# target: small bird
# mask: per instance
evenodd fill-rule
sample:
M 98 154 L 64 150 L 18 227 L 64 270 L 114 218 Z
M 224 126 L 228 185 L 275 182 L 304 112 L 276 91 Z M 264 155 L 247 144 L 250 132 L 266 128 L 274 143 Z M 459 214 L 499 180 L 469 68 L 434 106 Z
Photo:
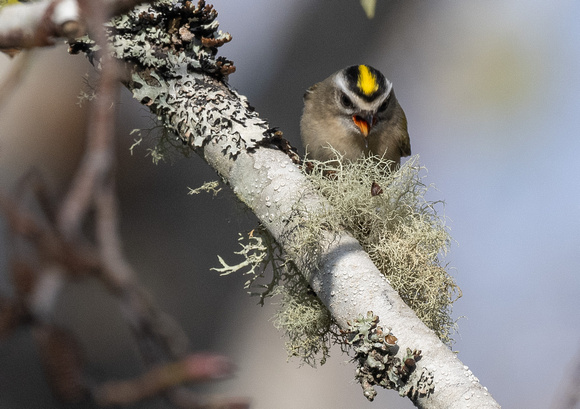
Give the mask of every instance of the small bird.
M 355 65 L 343 69 L 309 88 L 304 96 L 304 108 L 301 120 L 301 136 L 308 158 L 323 161 L 337 158 L 331 147 L 343 155 L 344 160 L 355 161 L 363 156 L 377 156 L 394 162 L 394 168 L 400 164 L 400 158 L 411 155 L 411 149 L 406 117 L 395 96 L 392 85 L 380 71 L 367 65 Z

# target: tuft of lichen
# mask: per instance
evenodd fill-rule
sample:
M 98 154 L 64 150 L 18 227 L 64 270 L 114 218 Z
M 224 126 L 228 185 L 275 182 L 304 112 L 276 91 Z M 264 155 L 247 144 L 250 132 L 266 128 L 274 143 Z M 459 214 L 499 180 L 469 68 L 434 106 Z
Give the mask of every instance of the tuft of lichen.
M 283 330 L 287 339 L 285 344 L 289 358 L 295 357 L 312 366 L 324 364 L 329 354 L 331 344 L 340 342 L 337 336 L 337 327 L 328 310 L 312 290 L 306 280 L 295 265 L 265 228 L 259 226 L 246 236 L 240 234 L 239 239 L 241 250 L 234 253 L 244 258 L 239 264 L 229 265 L 222 257 L 218 256 L 221 267 L 211 268 L 225 275 L 241 271 L 250 278 L 244 283 L 251 295 L 259 297 L 259 304 L 263 305 L 268 297 L 279 297 L 279 307 L 274 318 L 274 324 L 277 329 Z M 271 278 L 267 280 L 266 275 L 269 271 L 273 272 Z
M 425 197 L 430 188 L 422 182 L 426 171 L 414 156 L 396 171 L 389 172 L 389 162 L 373 158 L 367 158 L 351 163 L 309 161 L 307 177 L 328 200 L 332 206 L 332 211 L 320 217 L 316 215 L 307 222 L 320 226 L 320 219 L 327 226 L 341 226 L 357 239 L 381 272 L 388 278 L 390 283 L 424 323 L 436 333 L 443 342 L 451 345 L 455 322 L 451 316 L 452 303 L 462 295 L 452 276 L 448 274 L 440 259 L 447 253 L 451 238 L 443 217 L 435 209 L 443 203 L 428 201 Z
M 318 364 L 323 365 L 329 355 L 331 345 L 336 342 L 337 336 L 335 331 L 337 327 L 329 312 L 317 296 L 308 286 L 303 278 L 300 282 L 290 286 L 284 285 L 276 287 L 275 295 L 281 295 L 278 310 L 274 318 L 274 324 L 277 329 L 284 331 L 286 338 L 285 345 L 289 358 L 298 358 L 303 362 L 314 367 Z
M 337 335 L 337 326 L 327 309 L 315 296 L 307 281 L 296 267 L 295 260 L 309 264 L 314 268 L 320 260 L 321 231 L 338 232 L 346 229 L 357 238 L 378 267 L 405 301 L 430 328 L 447 344 L 452 344 L 451 333 L 455 327 L 451 314 L 452 303 L 460 296 L 460 290 L 441 264 L 441 258 L 446 252 L 451 238 L 443 220 L 435 208 L 438 204 L 425 200 L 429 188 L 422 181 L 424 169 L 418 163 L 418 157 L 413 157 L 395 172 L 388 171 L 389 163 L 372 158 L 353 163 L 341 164 L 337 162 L 307 162 L 306 175 L 332 205 L 329 211 L 308 212 L 299 201 L 295 206 L 293 219 L 298 219 L 292 232 L 291 252 L 284 252 L 264 228 L 256 229 L 247 238 L 240 235 L 242 262 L 231 267 L 220 257 L 221 268 L 217 270 L 229 273 L 243 269 L 251 277 L 246 284 L 263 304 L 266 297 L 281 295 L 280 305 L 274 320 L 276 327 L 284 331 L 287 339 L 286 346 L 289 356 L 296 357 L 309 364 L 324 363 L 328 355 L 330 343 L 342 343 L 342 338 Z M 427 377 L 422 386 L 408 391 L 409 396 L 426 390 Z M 274 271 L 268 284 L 261 284 L 270 270 Z

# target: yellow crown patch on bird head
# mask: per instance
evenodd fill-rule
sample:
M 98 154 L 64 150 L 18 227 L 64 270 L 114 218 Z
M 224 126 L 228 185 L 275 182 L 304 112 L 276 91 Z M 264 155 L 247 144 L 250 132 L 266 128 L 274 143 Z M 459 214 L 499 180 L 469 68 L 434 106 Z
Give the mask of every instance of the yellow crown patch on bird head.
M 355 65 L 346 68 L 343 72 L 346 84 L 351 91 L 365 100 L 370 101 L 374 100 L 377 96 L 390 91 L 388 88 L 390 88 L 389 83 L 381 72 L 370 66 L 366 65 Z
M 376 76 L 372 73 L 370 68 L 365 65 L 358 65 L 358 77 L 357 86 L 362 93 L 367 96 L 371 95 L 378 90 L 379 87 Z

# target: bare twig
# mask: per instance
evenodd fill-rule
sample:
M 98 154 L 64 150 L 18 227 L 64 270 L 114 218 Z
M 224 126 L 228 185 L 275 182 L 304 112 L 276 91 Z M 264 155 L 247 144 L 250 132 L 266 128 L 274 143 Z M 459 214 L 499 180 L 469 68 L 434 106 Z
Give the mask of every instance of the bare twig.
M 67 239 L 72 240 L 78 235 L 82 227 L 81 223 L 89 209 L 90 204 L 98 187 L 104 184 L 107 177 L 112 168 L 114 160 L 113 140 L 114 130 L 114 112 L 113 108 L 118 90 L 117 64 L 108 53 L 103 53 L 101 74 L 98 86 L 99 96 L 94 102 L 89 119 L 87 137 L 87 148 L 81 163 L 63 203 L 58 216 L 59 229 Z M 104 33 L 103 25 L 108 14 L 102 2 L 82 1 L 83 10 L 92 12 L 93 18 L 89 22 L 89 27 L 98 45 L 106 49 L 106 37 Z
M 92 271 L 98 267 L 98 257 L 94 248 L 86 242 L 70 244 L 62 240 L 60 236 L 53 227 L 42 221 L 38 217 L 22 208 L 14 201 L 4 195 L 0 195 L 0 208 L 4 214 L 7 220 L 12 233 L 16 238 L 25 240 L 32 243 L 42 263 L 62 265 L 66 267 L 67 272 L 77 274 L 84 272 Z
M 107 382 L 99 386 L 94 392 L 97 403 L 103 406 L 120 405 L 126 405 L 158 395 L 182 383 L 199 382 L 224 378 L 231 375 L 233 367 L 230 361 L 224 357 L 218 355 L 204 354 L 192 354 L 179 361 L 169 364 L 155 367 L 137 378 L 131 380 Z
M 139 284 L 135 273 L 123 254 L 118 224 L 119 220 L 115 191 L 114 106 L 119 84 L 117 64 L 109 53 L 103 53 L 99 61 L 100 75 L 97 98 L 92 107 L 88 125 L 87 147 L 78 170 L 60 206 L 55 207 L 38 175 L 32 172 L 23 179 L 17 201 L 0 194 L 0 208 L 5 214 L 16 242 L 24 243 L 14 260 L 13 267 L 16 295 L 14 299 L 2 299 L 0 305 L 0 335 L 6 335 L 14 327 L 30 320 L 35 326 L 40 352 L 50 382 L 57 396 L 68 402 L 76 402 L 89 392 L 85 384 L 80 351 L 73 335 L 65 330 L 42 324 L 51 320 L 55 303 L 60 293 L 59 282 L 85 271 L 100 279 L 119 301 L 123 314 L 137 341 L 143 358 L 151 369 L 135 380 L 107 383 L 93 390 L 94 398 L 103 405 L 128 404 L 164 393 L 179 407 L 246 408 L 248 403 L 237 400 L 218 404 L 199 405 L 197 398 L 187 393 L 180 384 L 220 378 L 230 374 L 232 366 L 225 358 L 212 355 L 187 355 L 188 340 L 175 321 L 158 309 L 145 289 Z M 110 15 L 140 2 L 131 0 L 113 1 L 78 0 L 83 16 L 87 16 L 88 28 L 97 44 L 103 49 L 107 49 L 107 39 L 102 26 Z M 32 35 L 48 43 L 54 32 L 49 23 L 58 2 L 47 2 L 41 9 L 43 16 Z M 82 232 L 91 209 L 95 210 L 95 244 Z M 30 191 L 41 206 L 36 206 L 37 213 L 25 209 L 24 199 Z M 32 45 L 42 43 L 35 40 L 25 44 Z
M 87 394 L 88 390 L 85 384 L 83 369 L 84 361 L 81 346 L 73 334 L 66 330 L 52 325 L 37 325 L 34 329 L 35 339 L 39 348 L 39 353 L 47 379 L 55 396 L 63 402 L 79 403 Z

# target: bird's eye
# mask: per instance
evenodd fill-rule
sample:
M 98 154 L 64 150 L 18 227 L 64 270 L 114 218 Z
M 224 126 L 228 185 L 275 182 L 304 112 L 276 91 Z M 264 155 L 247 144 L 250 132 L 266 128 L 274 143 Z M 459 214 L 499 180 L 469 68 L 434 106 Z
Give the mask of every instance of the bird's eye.
M 353 102 L 352 101 L 347 95 L 343 94 L 341 96 L 341 104 L 346 108 L 353 108 L 354 106 Z
M 389 99 L 387 99 L 379 106 L 378 111 L 379 112 L 383 112 L 387 109 L 389 101 Z

